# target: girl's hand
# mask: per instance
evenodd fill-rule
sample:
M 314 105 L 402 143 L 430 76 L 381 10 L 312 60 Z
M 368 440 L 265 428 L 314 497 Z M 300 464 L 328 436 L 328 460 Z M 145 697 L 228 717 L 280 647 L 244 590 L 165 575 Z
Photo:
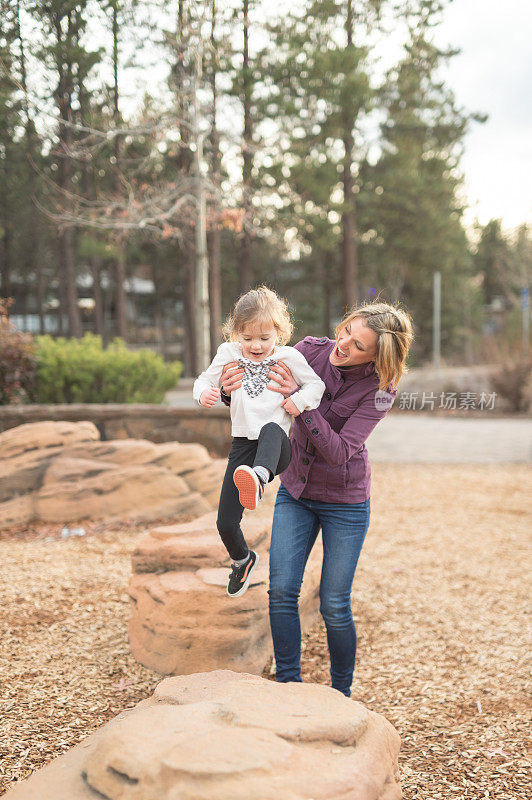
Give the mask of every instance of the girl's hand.
M 281 361 L 271 367 L 268 377 L 274 381 L 274 385 L 267 385 L 268 389 L 281 393 L 285 397 L 287 397 L 299 388 L 289 368 Z
M 209 408 L 215 405 L 215 403 L 219 400 L 220 396 L 220 389 L 216 388 L 211 388 L 203 391 L 199 399 L 199 403 L 203 406 Z
M 281 404 L 287 413 L 294 417 L 296 417 L 301 413 L 297 407 L 294 403 L 290 398 L 286 398 Z
M 220 381 L 221 381 L 221 387 L 226 395 L 230 395 L 232 391 L 238 389 L 242 384 L 242 377 L 244 373 L 244 369 L 238 366 L 238 362 L 234 361 L 226 364 L 223 368 Z

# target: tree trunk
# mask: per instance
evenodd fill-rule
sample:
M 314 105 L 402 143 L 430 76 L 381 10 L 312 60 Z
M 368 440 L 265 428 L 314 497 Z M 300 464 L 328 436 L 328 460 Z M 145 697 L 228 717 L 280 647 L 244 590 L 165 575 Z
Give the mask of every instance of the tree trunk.
M 37 193 L 37 185 L 35 172 L 32 163 L 34 155 L 38 150 L 38 145 L 34 123 L 30 115 L 30 111 L 27 99 L 27 76 L 25 46 L 22 35 L 20 23 L 20 0 L 16 1 L 16 27 L 19 44 L 21 85 L 24 93 L 22 100 L 25 118 L 25 142 L 27 178 L 27 193 L 30 200 L 30 220 L 26 256 L 26 275 L 36 278 L 36 289 L 37 307 L 40 323 L 40 334 L 44 334 L 45 325 L 44 316 L 45 279 L 42 264 L 42 258 L 38 256 L 38 243 L 39 221 L 35 201 Z
M 60 117 L 65 123 L 59 125 L 58 137 L 59 143 L 58 184 L 64 195 L 72 191 L 72 163 L 70 154 L 72 142 L 72 133 L 70 125 L 72 121 L 72 109 L 71 105 L 73 85 L 72 74 L 72 65 L 69 60 L 66 65 L 61 64 L 56 95 Z M 80 337 L 82 333 L 81 319 L 79 314 L 74 255 L 74 242 L 72 228 L 63 228 L 59 233 L 60 265 L 64 282 L 66 307 L 69 323 L 69 335 L 73 337 Z M 72 36 L 72 12 L 68 12 L 68 31 L 65 35 L 68 42 Z M 63 41 L 63 33 L 59 20 L 56 20 L 56 33 L 58 42 Z
M 115 279 L 115 310 L 118 336 L 127 341 L 128 336 L 127 323 L 127 301 L 125 283 L 127 272 L 127 240 L 126 236 L 120 236 L 118 243 L 118 255 L 115 265 L 114 275 Z M 112 5 L 113 65 L 113 117 L 116 129 L 120 125 L 119 105 L 118 68 L 118 4 L 115 0 Z M 123 190 L 120 179 L 121 157 L 121 145 L 119 136 L 115 136 L 114 141 L 115 171 L 115 188 L 118 196 Z
M 214 221 L 208 237 L 209 265 L 209 294 L 210 316 L 210 338 L 211 358 L 214 357 L 221 339 L 221 285 L 220 262 L 220 224 L 218 220 L 220 212 L 220 206 L 217 197 L 214 202 Z M 216 84 L 217 72 L 217 57 L 215 32 L 216 14 L 216 0 L 212 0 L 211 11 L 211 82 L 212 102 L 211 139 L 212 153 L 211 168 L 214 183 L 217 191 L 220 184 L 220 163 L 221 157 L 217 127 L 217 88 Z
M 90 259 L 90 265 L 93 282 L 94 315 L 93 320 L 93 329 L 95 334 L 103 338 L 104 336 L 104 325 L 103 302 L 101 283 L 101 263 L 100 259 L 93 256 Z
M 78 305 L 78 297 L 76 283 L 76 276 L 74 260 L 74 239 L 72 229 L 66 228 L 60 234 L 60 250 L 61 256 L 60 263 L 64 274 L 65 280 L 66 307 L 69 325 L 69 335 L 72 337 L 81 337 L 82 333 L 82 328 Z
M 37 307 L 37 311 L 39 318 L 39 330 L 41 335 L 45 335 L 46 331 L 45 314 L 44 305 L 46 293 L 46 281 L 44 271 L 41 265 L 40 258 L 38 258 L 37 263 L 36 278 L 37 276 L 36 287 Z
M 195 283 L 195 255 L 194 244 L 186 245 L 186 250 L 181 247 L 177 248 L 177 258 L 183 285 L 183 302 L 184 312 L 183 319 L 184 335 L 183 352 L 184 372 L 186 376 L 196 376 L 198 363 L 196 341 L 197 317 Z M 185 50 L 185 0 L 179 0 L 178 5 L 177 28 L 177 35 L 178 49 L 175 70 L 176 93 L 175 100 L 177 119 L 189 116 L 189 109 L 185 106 L 184 93 L 182 89 L 185 76 L 185 68 L 183 57 Z M 178 170 L 185 174 L 190 172 L 192 164 L 192 154 L 189 147 L 190 131 L 188 125 L 181 125 L 180 132 L 182 145 L 177 163 Z
M 358 302 L 357 275 L 356 206 L 353 188 L 353 179 L 352 172 L 354 140 L 353 133 L 354 119 L 351 107 L 344 107 L 344 134 L 343 138 L 345 153 L 344 157 L 343 174 L 344 204 L 342 216 L 343 239 L 342 246 L 342 285 L 343 295 L 342 302 L 346 312 Z M 351 48 L 353 44 L 353 17 L 352 0 L 348 0 L 346 21 L 347 49 Z
M 243 50 L 242 89 L 242 99 L 244 115 L 244 126 L 242 152 L 243 162 L 243 204 L 245 213 L 238 268 L 238 281 L 240 294 L 250 289 L 252 280 L 251 269 L 251 236 L 248 228 L 250 212 L 252 207 L 251 201 L 252 189 L 252 164 L 253 160 L 252 147 L 251 89 L 251 78 L 249 60 L 249 0 L 243 0 L 243 33 L 244 37 Z
M 152 265 L 152 278 L 154 285 L 154 309 L 155 325 L 160 343 L 162 356 L 165 360 L 167 356 L 167 346 L 164 313 L 164 303 L 160 277 L 160 271 L 154 263 Z
M 3 230 L 3 234 L 1 238 L 0 257 L 0 276 L 1 284 L 0 295 L 5 298 L 11 297 L 12 244 L 12 222 L 10 206 L 7 191 L 0 193 L 0 225 Z M 3 185 L 7 187 L 9 180 L 10 162 L 10 158 L 7 141 L 6 144 L 6 157 L 3 161 Z
M 194 253 L 188 253 L 184 255 L 184 269 L 185 273 L 184 290 L 184 320 L 185 332 L 184 363 L 186 375 L 190 377 L 196 376 L 198 372 L 196 336 L 196 322 L 195 305 L 196 301 L 195 284 L 195 258 Z
M 126 260 L 127 244 L 125 238 L 121 237 L 118 242 L 118 256 L 115 265 L 114 275 L 115 277 L 115 309 L 117 332 L 118 336 L 127 341 L 128 334 L 127 327 L 127 318 L 126 295 L 125 285 L 126 275 Z

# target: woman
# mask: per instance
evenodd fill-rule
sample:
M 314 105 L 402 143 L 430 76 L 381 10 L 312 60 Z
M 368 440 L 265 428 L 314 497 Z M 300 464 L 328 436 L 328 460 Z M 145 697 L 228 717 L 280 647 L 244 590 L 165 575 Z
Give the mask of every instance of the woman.
M 413 339 L 412 320 L 404 310 L 385 303 L 373 303 L 356 308 L 345 317 L 335 331 L 335 339 L 308 337 L 295 345 L 327 386 L 319 408 L 295 415 L 290 438 L 293 454 L 290 466 L 280 475 L 281 483 L 275 504 L 270 553 L 270 619 L 278 682 L 301 681 L 301 632 L 298 608 L 298 600 L 306 562 L 321 527 L 323 544 L 323 562 L 320 586 L 320 608 L 326 627 L 331 666 L 331 685 L 350 697 L 356 650 L 356 632 L 351 609 L 351 589 L 358 560 L 370 520 L 370 467 L 364 442 L 376 425 L 388 412 L 396 395 L 398 382 L 406 370 L 405 361 Z M 279 361 L 269 375 L 276 383 L 268 388 L 288 396 L 298 388 L 288 368 Z M 222 390 L 226 397 L 240 385 L 241 370 L 228 368 L 222 376 Z

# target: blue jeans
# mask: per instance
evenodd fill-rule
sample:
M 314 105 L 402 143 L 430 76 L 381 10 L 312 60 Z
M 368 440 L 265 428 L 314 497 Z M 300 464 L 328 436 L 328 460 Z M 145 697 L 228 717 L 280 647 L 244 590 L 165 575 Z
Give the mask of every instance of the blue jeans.
M 323 561 L 320 585 L 320 610 L 326 626 L 330 661 L 331 686 L 350 697 L 356 651 L 356 633 L 351 607 L 351 590 L 357 563 L 369 525 L 370 513 L 370 500 L 355 504 L 329 503 L 302 498 L 296 501 L 281 483 L 275 503 L 270 552 L 270 580 L 269 599 L 270 621 L 276 664 L 277 682 L 301 681 L 301 631 L 298 607 L 298 602 L 305 566 L 321 526 L 323 545 Z

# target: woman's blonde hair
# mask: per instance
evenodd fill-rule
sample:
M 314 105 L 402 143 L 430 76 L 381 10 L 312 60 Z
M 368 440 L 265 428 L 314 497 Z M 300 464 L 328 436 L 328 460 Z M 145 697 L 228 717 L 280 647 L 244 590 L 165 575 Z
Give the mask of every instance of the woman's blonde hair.
M 226 340 L 234 340 L 239 333 L 249 324 L 272 324 L 277 332 L 277 343 L 282 346 L 289 341 L 293 332 L 293 327 L 286 301 L 281 298 L 272 290 L 263 285 L 245 293 L 237 301 L 232 312 L 222 327 L 222 331 Z
M 405 362 L 414 337 L 412 317 L 406 311 L 398 307 L 382 302 L 366 303 L 351 310 L 335 329 L 335 338 L 337 338 L 341 330 L 355 318 L 362 318 L 367 326 L 378 335 L 375 362 L 375 370 L 379 377 L 379 389 L 384 391 L 391 385 L 396 389 L 402 375 L 408 372 Z

